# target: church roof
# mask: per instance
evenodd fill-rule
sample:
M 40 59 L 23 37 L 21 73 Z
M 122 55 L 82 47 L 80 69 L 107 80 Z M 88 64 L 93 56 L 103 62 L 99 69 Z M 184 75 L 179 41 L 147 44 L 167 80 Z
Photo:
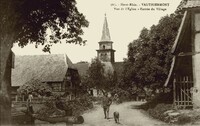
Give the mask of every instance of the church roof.
M 70 59 L 64 54 L 52 54 L 50 55 L 31 55 L 19 56 L 19 55 L 15 57 L 15 66 L 13 70 L 12 68 L 12 86 L 20 86 L 33 79 L 35 79 L 39 80 L 43 82 L 59 81 L 63 81 L 64 78 L 68 69 L 68 68 L 75 69 L 76 69 Z
M 113 73 L 114 71 L 114 70 L 113 66 L 111 62 L 102 62 L 103 65 L 104 63 L 104 67 L 105 73 Z
M 115 63 L 107 62 L 102 62 L 104 65 L 105 72 L 111 72 L 115 71 L 117 74 L 117 75 L 121 76 L 121 75 L 123 71 L 123 62 L 113 62 Z M 86 62 L 81 62 L 74 64 L 78 71 L 79 75 L 84 76 L 86 75 L 88 70 L 90 66 L 90 64 Z
M 102 34 L 101 41 L 111 41 L 110 33 L 109 30 L 108 26 L 107 17 L 105 16 L 103 27 Z
M 87 62 L 81 62 L 74 64 L 77 69 L 80 76 L 85 76 L 86 75 L 89 68 L 89 65 L 91 65 Z
M 113 63 L 112 63 L 114 70 L 117 74 L 119 76 L 121 76 L 123 71 L 123 63 L 125 62 L 115 62 Z

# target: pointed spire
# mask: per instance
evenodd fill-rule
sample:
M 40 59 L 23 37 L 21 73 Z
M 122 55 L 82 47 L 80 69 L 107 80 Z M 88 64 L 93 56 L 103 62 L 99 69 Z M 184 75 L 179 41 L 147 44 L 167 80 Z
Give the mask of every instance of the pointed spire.
M 111 41 L 111 39 L 108 26 L 106 14 L 105 13 L 105 17 L 103 27 L 102 34 L 101 41 Z

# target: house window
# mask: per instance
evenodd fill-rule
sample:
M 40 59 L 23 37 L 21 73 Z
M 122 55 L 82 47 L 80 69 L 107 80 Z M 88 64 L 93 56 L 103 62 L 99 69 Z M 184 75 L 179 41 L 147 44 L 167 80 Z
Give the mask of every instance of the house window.
M 65 83 L 64 83 L 60 86 L 62 87 L 61 91 L 65 91 Z
M 61 91 L 61 83 L 53 83 L 52 86 L 52 90 L 55 91 Z

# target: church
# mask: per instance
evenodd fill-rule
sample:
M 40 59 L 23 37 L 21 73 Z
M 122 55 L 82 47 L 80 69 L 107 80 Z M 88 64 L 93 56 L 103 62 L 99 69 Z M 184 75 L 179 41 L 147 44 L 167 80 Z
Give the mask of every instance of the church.
M 111 71 L 115 71 L 118 75 L 119 76 L 120 76 L 123 70 L 123 61 L 119 62 L 115 62 L 115 49 L 114 51 L 113 46 L 114 43 L 111 39 L 111 38 L 109 30 L 108 23 L 106 15 L 105 16 L 105 17 L 103 25 L 102 33 L 100 41 L 98 42 L 99 46 L 99 49 L 95 50 L 97 51 L 97 57 L 104 65 L 105 63 L 105 69 L 110 69 Z M 88 70 L 89 66 L 90 63 L 84 62 L 78 62 L 80 63 L 76 63 L 75 65 L 78 70 L 80 75 L 83 76 L 85 75 L 87 70 Z
M 105 16 L 104 22 L 103 26 L 101 39 L 98 43 L 99 45 L 99 49 L 95 51 L 97 51 L 97 58 L 101 61 L 102 61 L 103 64 L 105 64 L 105 70 L 109 69 L 110 70 L 113 72 L 116 72 L 117 76 L 120 77 L 123 70 L 123 61 L 121 62 L 115 62 L 115 50 L 113 48 L 113 43 L 114 43 L 111 39 L 110 33 L 109 30 L 108 23 L 106 15 Z
M 105 17 L 103 25 L 102 33 L 100 41 L 98 42 L 99 46 L 100 47 L 96 50 L 97 52 L 97 58 L 104 64 L 104 68 L 106 72 L 107 71 L 115 72 L 118 78 L 120 78 L 122 74 L 123 70 L 123 61 L 121 62 L 115 62 L 115 49 L 114 51 L 113 46 L 114 42 L 111 39 L 110 33 L 109 30 L 108 23 L 106 15 L 105 16 Z M 89 67 L 90 63 L 84 62 L 78 62 L 80 63 L 76 63 L 75 65 L 78 70 L 80 76 L 85 76 Z M 94 89 L 92 94 L 95 96 L 99 95 L 98 94 Z
M 109 62 L 114 63 L 115 61 L 115 54 L 114 56 L 115 50 L 113 48 L 113 42 L 111 40 L 110 34 L 108 26 L 107 18 L 105 15 L 105 18 L 103 26 L 102 35 L 101 39 L 99 43 L 99 49 L 97 51 L 97 56 L 101 61 L 105 62 Z

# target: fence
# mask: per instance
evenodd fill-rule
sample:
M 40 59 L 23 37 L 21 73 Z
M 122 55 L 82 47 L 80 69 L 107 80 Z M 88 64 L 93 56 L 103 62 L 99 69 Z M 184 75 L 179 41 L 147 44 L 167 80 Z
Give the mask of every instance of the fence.
M 191 90 L 193 86 L 193 80 L 192 76 L 176 76 L 174 79 L 173 86 L 174 102 L 175 106 L 177 106 L 179 108 L 184 108 L 182 109 L 188 108 L 192 108 L 193 106 L 193 101 L 192 94 Z
M 33 98 L 30 103 L 33 104 L 42 104 L 46 102 L 47 101 L 54 101 L 57 99 L 53 98 Z M 16 105 L 20 104 L 23 105 L 27 104 L 27 101 L 12 101 L 13 104 Z M 62 101 L 68 101 L 71 99 L 69 98 L 61 98 Z

